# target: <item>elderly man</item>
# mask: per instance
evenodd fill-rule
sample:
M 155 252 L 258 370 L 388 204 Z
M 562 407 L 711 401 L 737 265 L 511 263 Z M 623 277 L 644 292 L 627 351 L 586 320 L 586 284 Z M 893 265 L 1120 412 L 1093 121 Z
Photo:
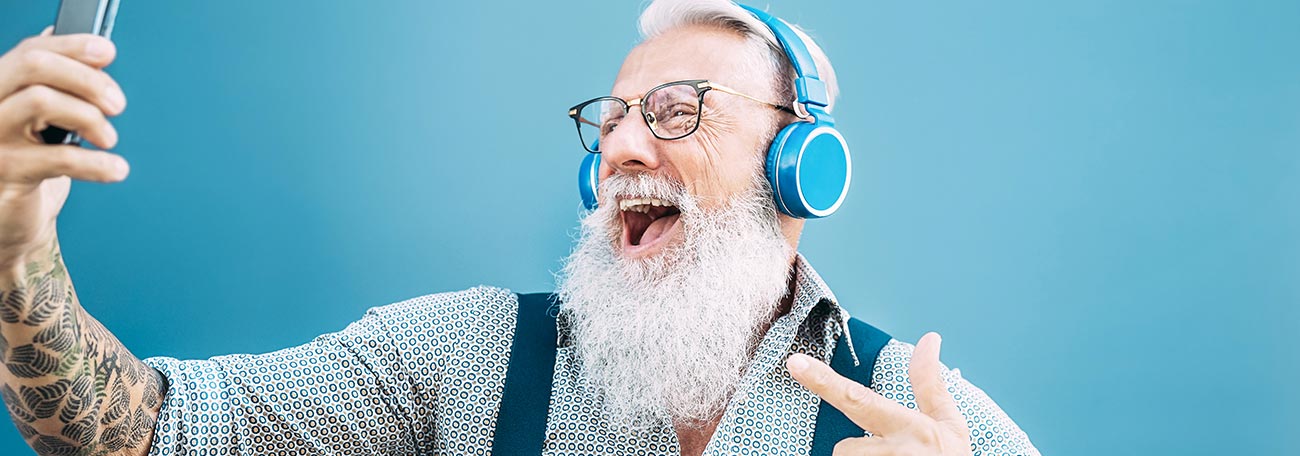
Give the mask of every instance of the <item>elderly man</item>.
M 644 41 L 629 53 L 609 95 L 581 103 L 570 110 L 588 154 L 584 194 L 593 210 L 582 221 L 582 236 L 560 275 L 556 295 L 519 295 L 491 286 L 433 295 L 372 309 L 341 332 L 320 336 L 309 344 L 262 355 L 233 355 L 193 361 L 136 358 L 79 305 L 55 237 L 55 220 L 69 189 L 69 178 L 111 183 L 126 178 L 127 163 L 110 153 L 40 143 L 38 132 L 51 124 L 70 129 L 104 149 L 113 148 L 118 136 L 106 118 L 125 109 L 123 93 L 101 69 L 115 58 L 112 44 L 87 34 L 28 38 L 0 59 L 0 356 L 0 391 L 17 428 L 39 454 L 688 454 L 1037 454 L 1027 438 L 984 393 L 939 363 L 939 337 L 929 333 L 914 347 L 850 318 L 796 247 L 805 218 L 829 215 L 844 196 L 850 167 L 846 148 L 828 116 L 836 90 L 834 71 L 818 46 L 796 29 L 761 12 L 723 1 L 660 0 L 647 7 L 640 20 Z M 826 167 L 827 175 L 805 174 Z

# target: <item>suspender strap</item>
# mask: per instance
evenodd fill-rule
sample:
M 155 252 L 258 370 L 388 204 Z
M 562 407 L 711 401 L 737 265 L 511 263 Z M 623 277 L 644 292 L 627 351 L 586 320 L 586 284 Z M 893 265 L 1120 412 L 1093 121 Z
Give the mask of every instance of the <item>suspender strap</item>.
M 860 363 L 856 367 L 844 336 L 840 337 L 836 344 L 830 366 L 840 375 L 870 387 L 872 382 L 872 373 L 876 359 L 883 348 L 892 338 L 888 334 L 856 318 L 851 318 L 848 325 L 848 330 Z M 811 456 L 831 456 L 835 445 L 842 440 L 854 437 L 863 437 L 864 431 L 833 406 L 822 401 L 819 408 L 813 439 Z
M 501 402 L 498 412 L 491 455 L 541 455 L 545 436 L 553 379 L 557 337 L 556 321 L 549 309 L 559 299 L 547 293 L 518 294 L 518 307 L 517 320 Z

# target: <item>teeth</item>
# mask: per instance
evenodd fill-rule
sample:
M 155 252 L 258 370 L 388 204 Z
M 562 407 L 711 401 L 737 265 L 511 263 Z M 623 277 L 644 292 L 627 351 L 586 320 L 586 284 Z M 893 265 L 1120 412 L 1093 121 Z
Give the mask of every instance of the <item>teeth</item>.
M 652 207 L 669 207 L 674 206 L 670 203 L 656 198 L 627 198 L 619 201 L 620 210 L 625 211 L 630 210 L 643 213 L 648 213 Z

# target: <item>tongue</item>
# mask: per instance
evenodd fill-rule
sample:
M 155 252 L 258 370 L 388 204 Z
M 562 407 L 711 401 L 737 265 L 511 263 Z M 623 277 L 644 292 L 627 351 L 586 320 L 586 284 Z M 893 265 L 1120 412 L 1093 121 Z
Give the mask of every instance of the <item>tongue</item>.
M 666 216 L 660 217 L 656 219 L 646 228 L 637 245 L 643 245 L 652 243 L 665 233 L 677 220 L 680 214 L 674 214 Z

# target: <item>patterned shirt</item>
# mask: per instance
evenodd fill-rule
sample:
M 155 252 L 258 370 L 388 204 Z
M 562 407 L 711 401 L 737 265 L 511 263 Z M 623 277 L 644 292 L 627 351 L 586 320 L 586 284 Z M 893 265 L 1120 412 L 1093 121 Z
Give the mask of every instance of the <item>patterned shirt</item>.
M 490 454 L 516 320 L 516 294 L 504 289 L 483 286 L 458 292 L 428 295 L 368 310 L 363 318 L 339 332 L 323 335 L 304 345 L 261 355 L 231 355 L 185 361 L 160 356 L 145 361 L 166 375 L 170 383 L 157 424 L 151 455 L 317 454 L 472 455 Z M 789 354 L 799 352 L 828 362 L 849 317 L 821 278 L 801 255 L 796 259 L 796 290 L 791 311 L 774 322 L 757 349 L 703 454 L 708 455 L 809 455 L 820 399 L 794 380 L 783 365 Z M 637 430 L 617 427 L 603 414 L 572 347 L 563 342 L 557 351 L 543 453 L 547 455 L 680 455 L 676 432 L 670 422 Z M 971 431 L 972 449 L 976 455 L 1039 454 L 1024 433 L 984 392 L 962 378 L 958 370 L 944 370 L 943 375 Z M 907 373 L 913 346 L 893 339 L 880 352 L 873 369 L 873 390 L 912 409 L 917 408 Z M 567 324 L 563 318 L 556 320 L 561 340 L 567 339 Z

